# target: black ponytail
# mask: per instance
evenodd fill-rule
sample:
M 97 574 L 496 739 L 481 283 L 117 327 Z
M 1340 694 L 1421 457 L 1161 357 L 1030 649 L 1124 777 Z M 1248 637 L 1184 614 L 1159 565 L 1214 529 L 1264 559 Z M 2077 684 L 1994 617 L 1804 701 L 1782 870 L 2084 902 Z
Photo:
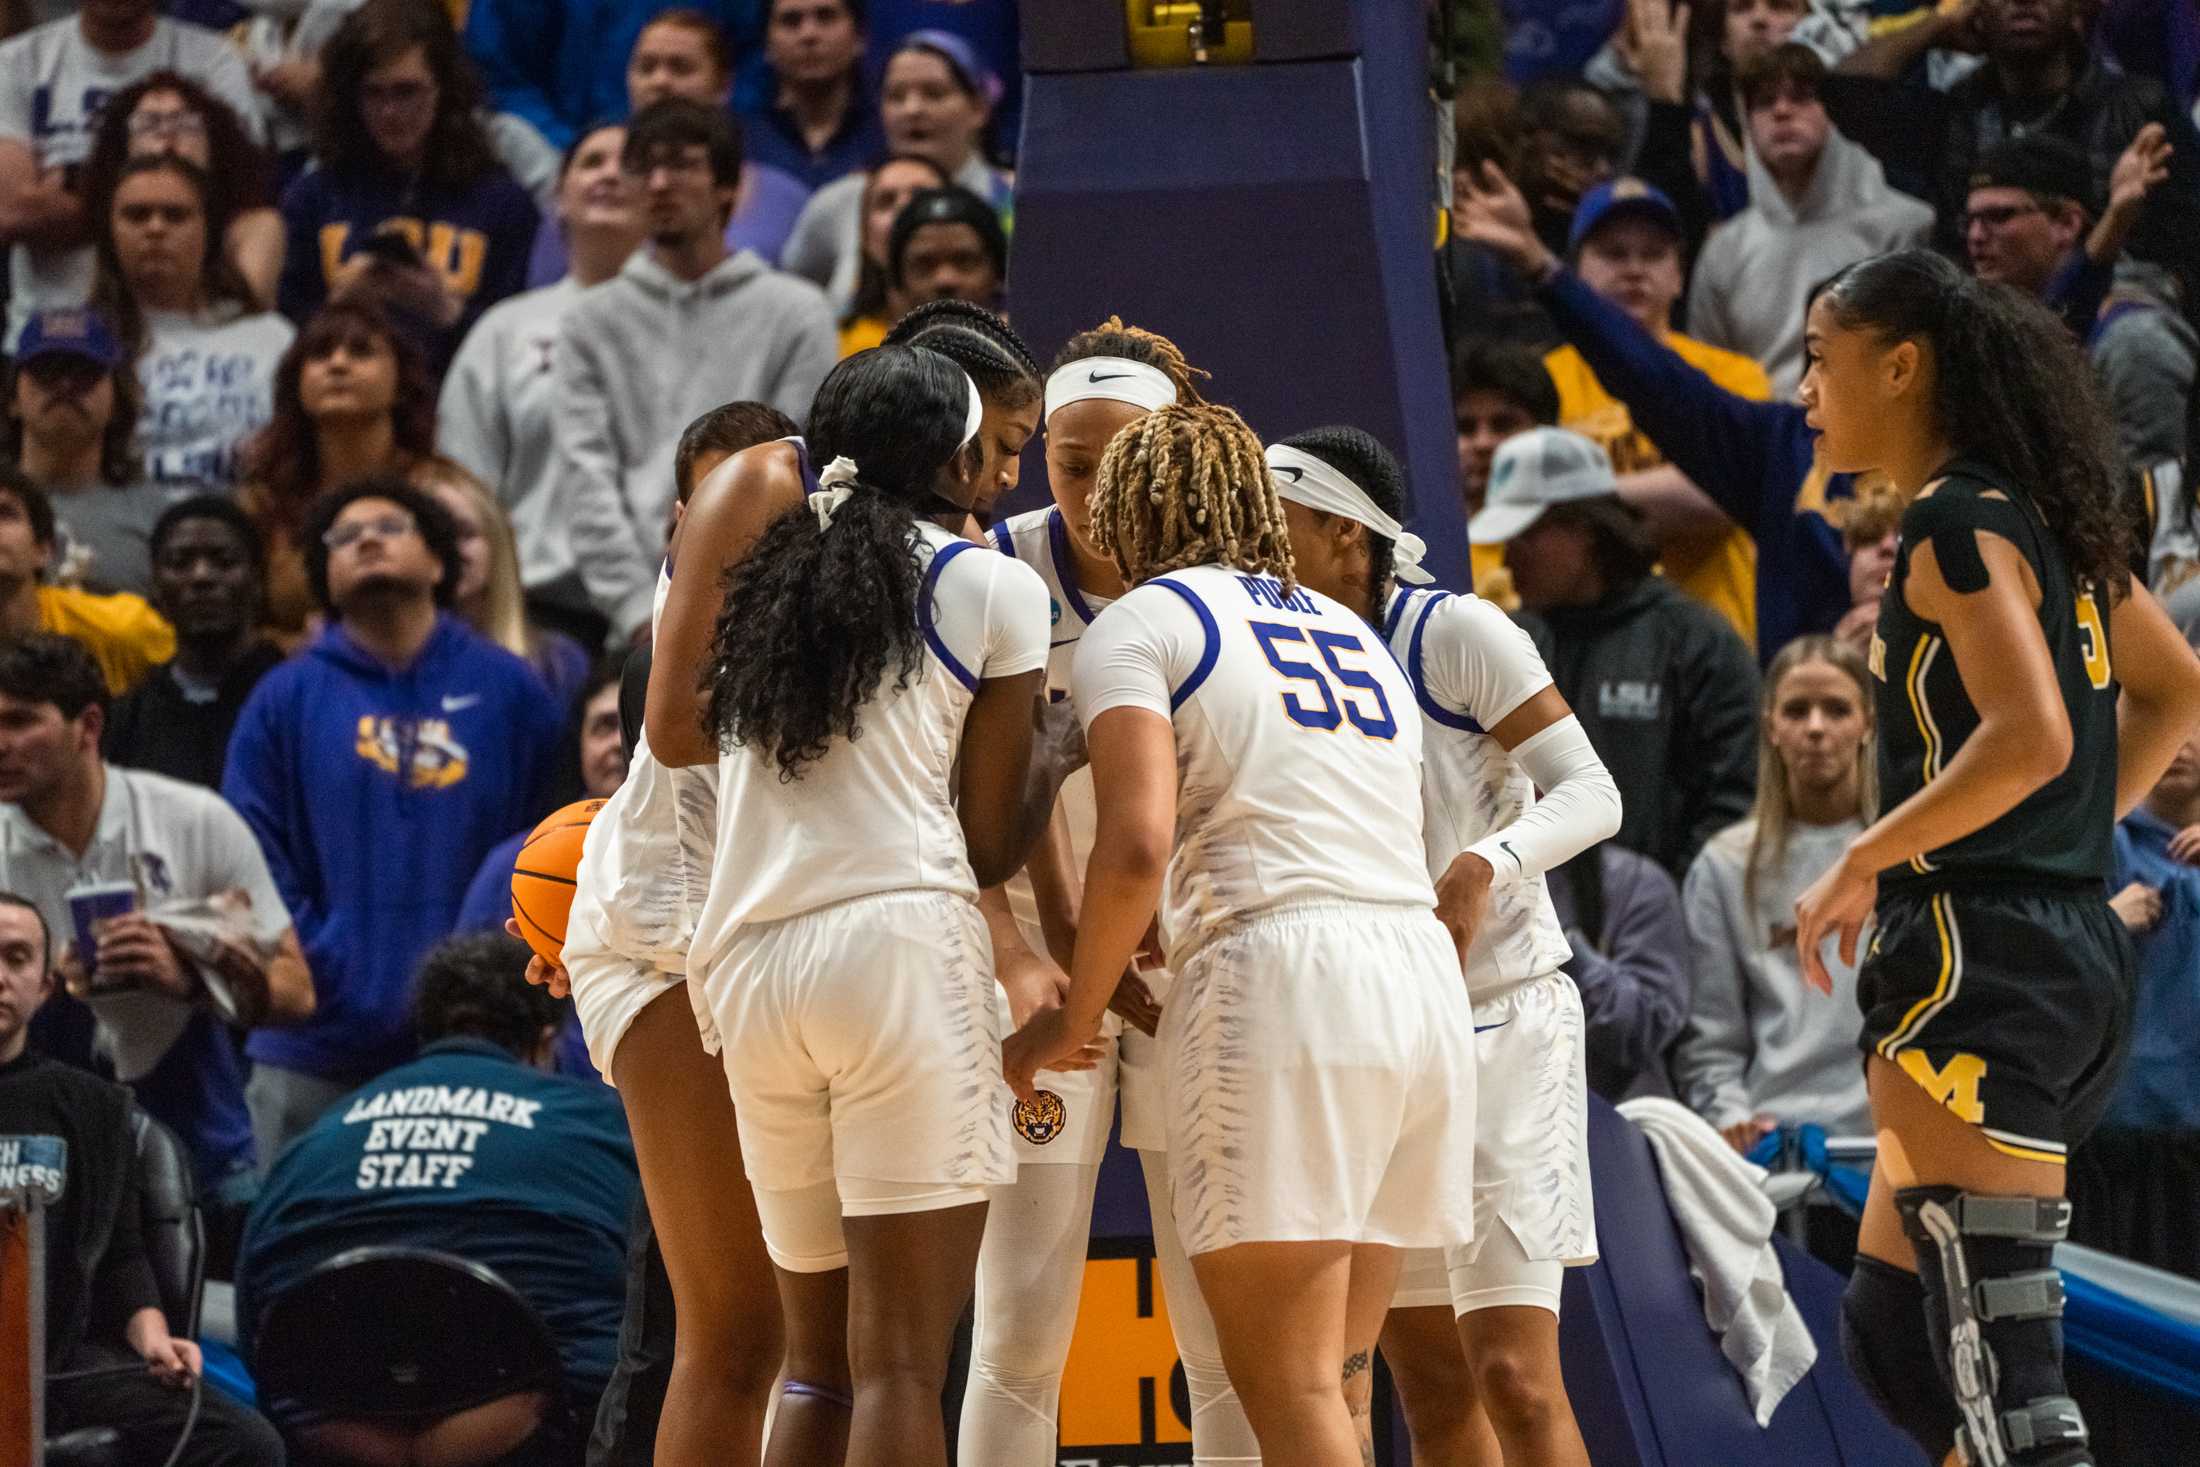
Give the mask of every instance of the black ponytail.
M 1889 341 L 1916 340 L 1931 346 L 1935 365 L 1934 414 L 1955 453 L 1993 466 L 2010 475 L 2009 492 L 2027 495 L 2063 549 L 2080 584 L 2097 585 L 2119 600 L 2129 588 L 2131 529 L 2124 512 L 2126 482 L 2112 420 L 2078 343 L 2059 319 L 2030 297 L 2004 285 L 1980 282 L 1932 250 L 1909 249 L 1868 258 L 1837 273 L 1812 292 L 1811 303 L 1826 297 L 1833 319 L 1845 329 L 1872 329 Z
M 1359 487 L 1383 513 L 1402 522 L 1405 516 L 1404 474 L 1396 458 L 1372 435 L 1351 426 L 1329 426 L 1309 430 L 1281 440 L 1282 444 L 1320 459 Z M 1381 626 L 1393 578 L 1394 541 L 1368 528 L 1370 564 L 1367 605 L 1362 612 L 1370 622 Z
M 923 646 L 916 612 L 922 577 L 917 558 L 916 517 L 950 507 L 934 490 L 940 469 L 961 457 L 969 391 L 963 370 L 937 353 L 897 346 L 864 351 L 840 363 L 822 384 L 811 409 L 807 445 L 813 465 L 845 456 L 857 465 L 859 477 L 823 531 L 807 503 L 774 520 L 742 562 L 730 571 L 705 676 L 710 688 L 707 721 L 723 747 L 756 747 L 774 759 L 785 782 L 799 778 L 805 765 L 824 756 L 834 739 L 860 737 L 859 713 L 892 672 L 894 691 L 905 690 L 920 668 Z
M 920 347 L 942 354 L 963 368 L 989 403 L 1006 410 L 1017 410 L 1040 398 L 1044 376 L 1026 344 L 1001 316 L 981 306 L 951 298 L 925 303 L 910 312 L 885 336 L 883 344 Z

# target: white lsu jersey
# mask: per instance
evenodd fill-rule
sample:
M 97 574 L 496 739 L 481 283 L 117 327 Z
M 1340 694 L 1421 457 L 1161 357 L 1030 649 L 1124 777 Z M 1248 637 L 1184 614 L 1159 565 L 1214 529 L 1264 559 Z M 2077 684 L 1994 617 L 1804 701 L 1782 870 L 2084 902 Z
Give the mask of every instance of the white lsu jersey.
M 1046 661 L 1045 588 L 1030 569 L 920 519 L 916 551 L 925 567 L 916 605 L 925 650 L 916 673 L 898 690 L 891 667 L 859 714 L 860 737 L 836 739 L 791 782 L 781 780 L 778 764 L 754 747 L 728 749 L 719 760 L 718 824 L 713 876 L 689 964 L 690 975 L 702 973 L 741 924 L 773 922 L 851 898 L 898 891 L 940 890 L 975 900 L 977 889 L 953 803 L 952 773 L 965 717 L 983 681 L 1039 670 Z
M 592 820 L 575 877 L 574 909 L 580 921 L 569 919 L 568 932 L 598 934 L 606 951 L 663 973 L 684 974 L 699 915 L 708 894 L 716 830 L 717 766 L 667 769 L 650 754 L 645 733 L 637 737 L 626 778 Z M 659 628 L 671 588 L 672 561 L 668 558 L 660 569 L 649 622 L 653 638 Z M 780 441 L 794 443 L 806 488 L 816 488 L 804 441 L 796 435 Z
M 650 754 L 645 733 L 636 739 L 626 778 L 592 820 L 575 877 L 574 915 L 568 933 L 597 932 L 608 952 L 665 973 L 684 974 L 697 919 L 708 893 L 716 822 L 718 770 L 715 765 L 667 769 Z M 652 634 L 657 630 L 670 588 L 670 564 L 661 570 L 651 617 Z
M 1079 639 L 1104 609 L 1113 604 L 1112 599 L 1087 595 L 1079 589 L 1068 526 L 1059 508 L 1051 506 L 995 523 L 988 534 L 994 547 L 1034 570 L 1046 586 L 1051 602 L 1047 687 L 1050 697 L 1066 696 L 1070 685 L 1072 661 Z
M 1100 614 L 1077 648 L 1072 681 L 1077 714 L 1086 727 L 1111 707 L 1142 706 L 1173 721 L 1180 779 L 1176 841 L 1161 912 L 1164 943 L 1176 968 L 1225 923 L 1263 909 L 1309 900 L 1433 907 L 1433 888 L 1419 852 L 1422 733 L 1410 686 L 1372 627 L 1341 605 L 1303 587 L 1287 593 L 1275 578 L 1211 564 L 1174 572 L 1138 586 Z
M 1399 588 L 1393 592 L 1383 632 L 1408 681 L 1425 729 L 1422 799 L 1427 870 L 1434 879 L 1468 846 L 1517 820 L 1537 798 L 1532 782 L 1488 731 L 1553 681 L 1529 635 L 1496 607 L 1476 596 Z M 1491 887 L 1489 913 L 1470 946 L 1464 966 L 1470 991 L 1485 991 L 1556 971 L 1572 956 L 1541 875 L 1526 880 L 1499 875 Z

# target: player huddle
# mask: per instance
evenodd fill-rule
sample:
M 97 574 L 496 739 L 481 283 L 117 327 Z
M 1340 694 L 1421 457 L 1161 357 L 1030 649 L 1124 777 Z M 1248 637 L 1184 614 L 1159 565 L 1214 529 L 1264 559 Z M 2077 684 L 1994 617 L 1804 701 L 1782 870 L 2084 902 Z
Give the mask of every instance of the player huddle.
M 977 1323 L 959 1457 L 1009 1467 L 1050 1462 L 1100 1152 L 1119 1096 L 1124 1142 L 1140 1152 L 1200 1463 L 1369 1461 L 1370 1357 L 1379 1341 L 1400 1383 L 1418 1457 L 1587 1467 L 1558 1370 L 1561 1270 L 1593 1259 L 1580 1007 L 1542 874 L 1618 828 L 1619 795 L 1526 635 L 1486 602 L 1426 589 L 1396 463 L 1363 431 L 1321 427 L 1264 447 L 1167 340 L 1111 320 L 1070 340 L 1047 373 L 997 316 L 950 301 L 922 308 L 823 382 L 803 441 L 769 408 L 732 403 L 691 425 L 676 457 L 682 507 L 659 590 L 652 648 L 627 675 L 642 727 L 630 776 L 587 832 L 562 966 L 596 1062 L 621 1090 L 679 1319 L 659 1462 L 943 1463 L 938 1397 L 956 1324 L 975 1290 Z M 2093 1124 L 2129 1037 L 2132 957 L 2102 887 L 2110 831 L 2200 724 L 2200 662 L 2131 572 L 2113 431 L 2076 346 L 2054 316 L 1921 250 L 1853 265 L 1812 294 L 1801 399 L 1830 471 L 1887 473 L 1907 506 L 1873 646 L 1884 811 L 1795 904 L 1804 975 L 1825 992 L 1821 940 L 1858 952 L 1864 1061 L 1880 1145 L 1843 1312 L 1844 1355 L 1866 1393 L 1936 1464 L 2085 1467 L 2094 1459 L 2061 1371 L 2062 1158 Z M 1051 509 L 992 523 L 1027 440 L 1043 430 Z
M 1524 1461 L 1587 1462 L 1559 1385 L 1556 1320 L 1561 1269 L 1593 1260 L 1580 1009 L 1541 874 L 1617 828 L 1619 796 L 1524 633 L 1486 602 L 1426 589 L 1396 462 L 1362 431 L 1322 428 L 1265 447 L 1166 340 L 1112 320 L 1071 340 L 1047 373 L 997 316 L 942 302 L 833 371 L 799 440 L 767 421 L 682 445 L 682 512 L 658 595 L 641 738 L 628 782 L 594 821 L 582 859 L 563 967 L 596 1063 L 623 1090 L 679 1320 L 659 1460 L 749 1460 L 773 1405 L 767 1463 L 943 1461 L 937 1398 L 957 1321 L 976 1290 L 977 1326 L 960 1457 L 995 1464 L 1050 1463 L 1098 1163 L 1119 1094 L 1125 1142 L 1141 1152 L 1201 1461 L 1362 1462 L 1379 1336 L 1405 1380 L 1471 1393 L 1476 1355 L 1503 1362 L 1488 1417 Z M 994 522 L 1029 436 L 1044 431 L 1052 508 Z

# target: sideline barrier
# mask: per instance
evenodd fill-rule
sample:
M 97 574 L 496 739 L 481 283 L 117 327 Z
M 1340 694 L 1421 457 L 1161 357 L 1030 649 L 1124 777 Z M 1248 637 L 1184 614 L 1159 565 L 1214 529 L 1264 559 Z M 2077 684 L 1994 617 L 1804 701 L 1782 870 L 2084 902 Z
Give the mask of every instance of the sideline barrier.
M 1739 1378 L 1723 1359 L 1703 1313 L 1650 1150 L 1639 1132 L 1607 1104 L 1591 1097 L 1590 1138 L 1601 1262 L 1568 1273 L 1561 1333 L 1567 1387 L 1597 1467 L 1925 1467 L 1921 1454 L 1884 1424 L 1841 1364 L 1836 1330 L 1843 1277 L 1782 1239 L 1776 1240 L 1790 1288 L 1819 1346 L 1819 1361 L 1782 1403 L 1768 1427 L 1758 1429 Z M 1061 1407 L 1063 1467 L 1171 1467 L 1189 1462 L 1181 1380 L 1166 1326 L 1166 1303 L 1150 1255 L 1144 1192 L 1136 1159 L 1111 1141 L 1096 1196 L 1093 1253 Z M 1403 1431 L 1388 1432 L 1396 1447 L 1385 1467 L 1406 1467 Z

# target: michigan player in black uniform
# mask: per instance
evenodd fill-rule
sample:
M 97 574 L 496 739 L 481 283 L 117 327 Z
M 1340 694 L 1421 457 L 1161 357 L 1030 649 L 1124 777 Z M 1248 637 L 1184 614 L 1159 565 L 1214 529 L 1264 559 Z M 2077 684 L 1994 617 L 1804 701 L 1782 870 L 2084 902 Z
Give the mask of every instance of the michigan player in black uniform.
M 1859 978 L 1867 1074 L 1880 1147 L 1843 1323 L 1849 1363 L 1884 1411 L 1932 1457 L 1984 1467 L 2089 1467 L 2094 1458 L 2061 1371 L 2061 1285 L 2050 1254 L 2068 1227 L 2063 1158 L 2100 1115 L 2126 1039 L 2132 995 L 2132 950 L 2105 901 L 2113 825 L 2165 768 L 2200 716 L 2200 664 L 2128 568 L 2114 434 L 2077 347 L 2046 310 L 2006 289 L 1971 280 L 1942 257 L 1918 249 L 1873 258 L 1839 273 L 1814 295 L 1805 327 L 1809 367 L 1800 391 L 1831 471 L 1885 470 L 1909 500 L 1870 658 L 1878 689 L 1884 814 L 1796 904 L 1803 971 L 1829 993 L 1819 943 L 1831 933 L 1851 960 L 1867 917 L 1877 923 Z

